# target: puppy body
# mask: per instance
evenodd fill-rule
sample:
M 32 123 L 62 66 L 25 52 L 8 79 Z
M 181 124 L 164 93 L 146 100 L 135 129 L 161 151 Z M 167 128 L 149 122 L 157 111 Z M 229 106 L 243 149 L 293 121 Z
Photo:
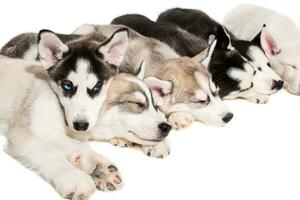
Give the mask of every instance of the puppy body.
M 228 13 L 224 20 L 224 24 L 233 34 L 242 39 L 248 40 L 254 37 L 256 33 L 260 31 L 261 28 L 265 23 L 266 27 L 261 39 L 262 47 L 270 61 L 272 67 L 283 79 L 286 83 L 286 89 L 293 94 L 300 95 L 300 60 L 298 54 L 300 51 L 300 33 L 299 29 L 291 19 L 281 14 L 266 8 L 252 5 L 240 5 Z
M 162 14 L 156 23 L 145 17 L 140 15 L 124 15 L 113 20 L 113 23 L 117 23 L 127 25 L 144 35 L 159 39 L 175 49 L 181 49 L 181 55 L 185 56 L 189 56 L 197 54 L 203 46 L 207 46 L 209 42 L 209 35 L 214 34 L 217 39 L 217 43 L 212 49 L 211 54 L 205 63 L 212 75 L 214 81 L 220 89 L 220 94 L 223 99 L 245 98 L 256 103 L 264 103 L 268 100 L 268 95 L 275 93 L 282 84 L 278 75 L 273 72 L 267 65 L 268 61 L 258 46 L 251 45 L 251 43 L 246 41 L 232 40 L 228 33 L 220 27 L 220 25 L 204 13 L 195 10 L 183 9 L 172 9 Z M 189 33 L 187 34 L 180 34 L 183 28 Z M 180 37 L 177 35 L 183 35 L 186 37 Z M 198 45 L 198 49 L 192 47 Z M 245 53 L 241 57 L 241 52 Z M 153 29 L 151 32 L 147 29 Z M 189 48 L 189 51 L 184 50 Z M 256 76 L 253 75 L 255 71 Z M 167 37 L 171 35 L 173 37 Z
M 55 188 L 63 197 L 75 199 L 83 197 L 87 199 L 96 190 L 96 185 L 103 190 L 113 190 L 118 189 L 121 185 L 121 180 L 118 171 L 110 172 L 109 168 L 116 168 L 112 163 L 102 156 L 93 151 L 87 144 L 79 142 L 66 136 L 65 117 L 61 105 L 51 87 L 49 77 L 47 73 L 39 63 L 35 63 L 22 60 L 0 57 L 0 91 L 1 95 L 0 104 L 0 122 L 1 132 L 4 133 L 8 141 L 6 151 L 12 156 L 17 159 L 29 168 L 34 170 L 48 181 L 52 183 Z M 95 175 L 99 173 L 104 173 L 106 178 L 100 178 Z M 103 92 L 108 89 L 104 87 Z M 117 184 L 112 181 L 116 180 Z
M 157 40 L 143 36 L 134 31 L 129 28 L 129 43 L 122 67 L 121 71 L 133 73 L 137 73 L 137 68 L 133 67 L 143 60 L 146 62 L 145 76 L 150 78 L 147 82 L 158 83 L 163 80 L 169 80 L 173 85 L 173 91 L 167 90 L 163 88 L 162 90 L 153 89 L 154 96 L 161 100 L 160 109 L 167 115 L 170 122 L 175 128 L 181 128 L 186 126 L 194 120 L 201 121 L 209 125 L 222 126 L 226 123 L 223 119 L 226 116 L 232 115 L 216 94 L 217 90 L 211 80 L 210 74 L 207 71 L 199 62 L 204 59 L 206 52 L 200 54 L 193 58 L 181 57 L 167 45 Z M 119 25 L 97 26 L 87 24 L 76 29 L 75 34 L 85 34 L 90 31 L 94 31 L 99 32 L 105 35 L 123 26 Z

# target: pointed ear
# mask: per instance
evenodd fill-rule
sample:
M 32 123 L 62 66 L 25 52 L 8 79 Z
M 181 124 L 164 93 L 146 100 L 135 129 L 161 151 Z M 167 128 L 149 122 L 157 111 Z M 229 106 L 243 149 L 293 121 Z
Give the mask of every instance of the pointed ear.
M 144 79 L 144 81 L 148 87 L 149 87 L 152 92 L 153 98 L 155 102 L 156 105 L 160 106 L 164 104 L 164 99 L 165 95 L 170 94 L 172 93 L 174 88 L 173 83 L 172 81 L 165 80 L 161 80 L 155 77 L 153 77 L 151 76 Z
M 279 48 L 277 43 L 269 33 L 264 29 L 263 29 L 261 33 L 261 46 L 264 51 L 268 57 L 279 54 L 281 51 L 281 49 Z
M 145 70 L 145 63 L 146 62 L 142 61 L 139 67 L 139 69 L 136 76 L 141 80 L 145 79 L 144 78 Z
M 68 46 L 63 43 L 54 32 L 47 30 L 42 30 L 39 32 L 38 39 L 38 49 L 40 60 L 43 66 L 47 69 L 57 64 L 57 62 L 63 58 L 64 53 L 68 52 L 69 50 Z
M 216 47 L 217 41 L 217 39 L 214 39 L 211 43 L 209 47 L 208 48 L 208 52 L 206 57 L 202 62 L 203 65 L 207 68 L 211 60 L 212 55 Z M 215 38 L 214 36 L 213 38 Z
M 209 47 L 208 47 L 202 51 L 198 54 L 192 58 L 195 62 L 200 63 L 207 58 L 209 51 Z
M 216 47 L 222 49 L 227 49 L 232 50 L 233 48 L 231 43 L 231 39 L 230 35 L 223 26 L 220 25 L 217 29 L 217 33 L 216 36 L 217 42 Z
M 260 47 L 263 47 L 261 45 L 261 41 L 262 33 L 266 26 L 265 23 L 262 28 L 259 32 L 251 41 L 251 43 Z
M 129 39 L 129 33 L 127 28 L 122 28 L 113 33 L 113 35 L 102 44 L 100 46 L 98 50 L 101 55 L 102 55 L 104 60 L 109 63 L 118 66 L 122 63 L 128 45 Z

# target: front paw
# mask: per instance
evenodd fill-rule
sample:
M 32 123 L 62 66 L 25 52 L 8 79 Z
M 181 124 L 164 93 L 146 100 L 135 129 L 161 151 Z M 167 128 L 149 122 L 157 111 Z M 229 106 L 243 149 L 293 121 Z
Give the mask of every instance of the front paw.
M 170 154 L 170 150 L 169 146 L 167 142 L 160 142 L 159 144 L 152 146 L 142 146 L 142 150 L 147 156 L 152 157 L 164 159 L 165 158 Z
M 258 96 L 254 96 L 246 99 L 249 100 L 251 102 L 258 104 L 266 104 L 269 100 L 269 96 L 267 95 L 256 95 Z
M 95 184 L 91 177 L 78 169 L 75 169 L 68 171 L 59 175 L 54 178 L 52 182 L 57 191 L 65 198 L 75 200 L 87 200 L 93 193 L 96 189 Z
M 121 176 L 117 168 L 117 167 L 104 157 L 91 151 L 83 151 L 81 152 L 77 152 L 72 155 L 71 159 L 71 163 L 79 168 L 91 176 L 97 188 L 98 189 L 102 191 L 112 191 L 120 189 L 122 186 L 122 181 Z
M 112 191 L 119 190 L 122 186 L 122 180 L 119 172 L 116 166 L 110 163 L 105 163 L 107 164 L 98 164 L 95 169 L 91 174 L 91 176 L 95 183 L 97 188 L 98 189 L 102 191 Z
M 179 130 L 185 128 L 191 124 L 194 120 L 193 116 L 190 113 L 186 112 L 173 112 L 175 113 L 171 113 L 168 119 L 168 121 L 171 125 L 173 129 Z
M 108 141 L 112 144 L 112 145 L 124 148 L 127 147 L 131 147 L 132 145 L 132 143 L 124 139 L 118 138 L 114 138 Z

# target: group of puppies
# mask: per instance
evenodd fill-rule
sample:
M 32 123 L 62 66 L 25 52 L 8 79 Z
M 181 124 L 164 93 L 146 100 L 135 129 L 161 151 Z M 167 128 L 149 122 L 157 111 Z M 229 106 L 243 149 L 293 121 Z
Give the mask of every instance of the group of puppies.
M 291 93 L 300 95 L 300 59 L 297 55 L 300 50 L 300 32 L 291 20 L 284 16 L 268 9 L 249 5 L 242 5 L 229 12 L 222 26 L 200 10 L 175 8 L 162 12 L 155 23 L 143 15 L 125 15 L 114 19 L 111 25 L 99 25 L 85 24 L 79 27 L 71 34 L 57 34 L 48 30 L 43 30 L 38 33 L 24 33 L 12 39 L 1 49 L 0 66 L 0 129 L 8 139 L 6 151 L 25 165 L 33 169 L 50 182 L 63 197 L 75 200 L 89 198 L 96 188 L 103 191 L 111 191 L 121 188 L 122 181 L 117 167 L 108 160 L 91 149 L 85 141 L 108 141 L 117 146 L 137 148 L 149 156 L 163 158 L 169 154 L 169 148 L 166 139 L 172 128 L 179 129 L 186 127 L 196 120 L 210 126 L 223 126 L 234 117 L 222 100 L 242 98 L 255 103 L 266 103 L 270 96 L 284 87 Z

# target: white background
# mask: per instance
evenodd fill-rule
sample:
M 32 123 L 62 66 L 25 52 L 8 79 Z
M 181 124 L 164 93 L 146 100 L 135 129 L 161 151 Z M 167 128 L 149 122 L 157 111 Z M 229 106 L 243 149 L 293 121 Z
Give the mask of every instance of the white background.
M 234 200 L 300 200 L 300 164 L 299 160 L 300 148 L 300 135 L 299 128 L 300 110 L 299 97 L 293 96 L 283 91 L 270 98 L 270 102 L 266 105 L 257 105 L 241 100 L 230 101 L 226 102 L 235 115 L 233 121 L 223 128 L 210 128 L 200 124 L 195 124 L 191 127 L 181 132 L 174 131 L 169 138 L 172 150 L 170 156 L 164 160 L 149 158 L 137 151 L 117 148 L 104 143 L 92 143 L 95 149 L 115 162 L 122 173 L 125 185 L 121 191 L 110 193 L 96 192 L 92 199 L 119 200 L 137 199 L 150 200 L 156 199 L 221 200 L 227 199 Z M 175 6 L 202 9 L 210 15 L 220 21 L 231 8 L 246 1 L 213 1 L 190 0 L 130 1 L 101 0 L 93 1 L 61 1 L 56 0 L 40 1 L 22 1 L 10 0 L 1 2 L 0 11 L 1 26 L 0 41 L 1 46 L 15 35 L 24 32 L 32 31 L 36 32 L 40 29 L 45 28 L 62 33 L 69 33 L 83 23 L 108 24 L 114 17 L 128 13 L 140 13 L 155 19 L 160 12 Z M 0 200 L 28 199 L 35 200 L 52 200 L 60 198 L 52 188 L 46 182 L 11 158 L 0 150 Z M 296 1 L 257 1 L 249 1 L 250 2 L 266 6 L 290 16 L 299 24 L 300 20 L 299 6 Z M 1 135 L 0 140 L 0 146 L 4 148 L 5 140 Z

